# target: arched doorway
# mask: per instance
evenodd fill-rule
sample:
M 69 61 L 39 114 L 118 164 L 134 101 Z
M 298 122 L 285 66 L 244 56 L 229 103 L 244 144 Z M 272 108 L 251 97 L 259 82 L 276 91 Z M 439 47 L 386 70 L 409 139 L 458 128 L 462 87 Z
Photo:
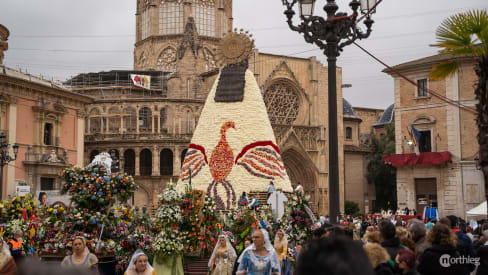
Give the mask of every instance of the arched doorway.
M 152 153 L 149 149 L 145 149 L 141 151 L 140 156 L 140 175 L 143 176 L 151 176 L 152 172 Z
M 310 203 L 312 210 L 317 211 L 320 207 L 323 202 L 316 197 L 316 178 L 314 168 L 314 164 L 310 160 L 306 158 L 298 151 L 294 149 L 286 149 L 281 155 L 290 180 L 293 188 L 294 188 L 300 183 L 304 190 L 305 194 L 310 196 Z
M 131 149 L 127 149 L 124 153 L 124 172 L 125 172 L 130 175 L 134 176 L 135 174 L 135 151 Z
M 160 154 L 160 173 L 161 175 L 170 176 L 173 174 L 173 152 L 169 149 L 163 149 Z

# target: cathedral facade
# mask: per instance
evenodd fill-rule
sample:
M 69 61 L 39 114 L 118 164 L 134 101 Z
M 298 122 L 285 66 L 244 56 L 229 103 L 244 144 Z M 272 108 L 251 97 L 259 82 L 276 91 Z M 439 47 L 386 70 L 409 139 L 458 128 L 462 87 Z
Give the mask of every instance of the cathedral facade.
M 96 101 L 86 106 L 87 119 L 85 125 L 85 163 L 89 163 L 98 152 L 109 151 L 119 162 L 118 169 L 133 175 L 142 186 L 133 199 L 137 205 L 154 205 L 158 202 L 157 196 L 168 182 L 177 180 L 183 160 L 207 96 L 219 72 L 219 64 L 215 57 L 219 42 L 232 28 L 232 0 L 138 0 L 136 18 L 136 40 L 134 52 L 134 71 L 113 71 L 78 75 L 65 83 L 75 91 L 93 97 Z M 263 53 L 255 48 L 249 60 L 249 70 L 253 72 L 265 102 L 273 130 L 289 177 L 293 187 L 300 183 L 310 197 L 313 210 L 324 215 L 328 213 L 328 122 L 327 69 L 315 57 L 301 58 Z M 343 136 L 343 116 L 341 111 L 338 115 L 339 149 L 339 163 L 344 163 Z M 150 89 L 134 86 L 130 75 L 136 74 L 150 77 Z M 342 110 L 342 75 L 339 67 L 337 73 L 338 110 Z M 344 197 L 344 180 L 341 176 L 341 203 Z M 344 166 L 340 165 L 340 174 L 344 174 Z

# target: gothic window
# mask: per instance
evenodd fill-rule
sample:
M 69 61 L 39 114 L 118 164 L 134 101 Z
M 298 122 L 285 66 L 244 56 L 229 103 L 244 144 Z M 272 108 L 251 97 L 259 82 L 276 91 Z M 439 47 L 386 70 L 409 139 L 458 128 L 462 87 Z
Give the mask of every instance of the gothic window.
M 205 60 L 205 67 L 206 71 L 210 71 L 216 68 L 216 62 L 214 56 L 214 55 L 208 48 L 204 48 L 203 52 Z
M 174 34 L 179 34 L 183 32 L 184 22 L 183 8 L 183 4 L 179 1 L 173 2 L 168 2 L 162 1 L 159 8 L 159 33 L 163 35 Z
M 215 5 L 213 0 L 198 0 L 200 1 L 195 1 L 192 7 L 193 11 L 193 15 L 197 27 L 197 31 L 199 35 L 206 36 L 215 36 Z
M 169 149 L 163 149 L 160 154 L 160 174 L 163 175 L 167 175 L 171 176 L 173 173 L 173 152 Z
M 98 108 L 94 108 L 90 111 L 89 115 L 90 119 L 90 131 L 91 133 L 95 133 L 100 132 L 101 128 L 101 118 L 100 111 Z
M 160 111 L 160 131 L 166 133 L 168 132 L 168 128 L 166 122 L 167 124 L 167 111 L 166 107 L 163 107 Z
M 134 150 L 130 149 L 129 149 L 124 152 L 124 172 L 130 175 L 134 176 L 135 174 L 135 154 Z
M 120 128 L 120 111 L 118 107 L 112 107 L 109 109 L 108 120 L 109 131 L 118 131 Z
M 142 40 L 146 39 L 150 34 L 150 14 L 148 9 L 146 8 L 142 13 L 142 30 L 141 32 L 142 36 Z
M 264 101 L 266 105 L 269 117 L 272 124 L 279 124 L 283 125 L 290 124 L 296 119 L 299 111 L 299 99 L 297 93 L 294 88 L 284 82 L 280 81 L 273 84 L 265 91 L 264 96 Z
M 152 172 L 152 154 L 150 150 L 149 149 L 145 149 L 141 151 L 140 156 L 140 175 L 143 176 L 151 176 Z
M 53 124 L 51 123 L 45 123 L 44 128 L 44 144 L 47 145 L 53 145 Z
M 132 108 L 128 107 L 130 108 L 125 108 L 123 111 L 123 123 L 125 128 L 127 132 L 132 132 L 136 131 L 137 124 L 137 120 L 136 111 Z
M 159 56 L 157 62 L 157 68 L 162 71 L 165 72 L 174 72 L 176 69 L 176 50 L 170 47 L 169 47 L 165 49 L 164 49 Z
M 139 131 L 142 132 L 147 131 L 151 131 L 152 129 L 152 123 L 151 118 L 152 120 L 152 114 L 151 110 L 147 107 L 143 107 L 143 108 L 139 110 Z

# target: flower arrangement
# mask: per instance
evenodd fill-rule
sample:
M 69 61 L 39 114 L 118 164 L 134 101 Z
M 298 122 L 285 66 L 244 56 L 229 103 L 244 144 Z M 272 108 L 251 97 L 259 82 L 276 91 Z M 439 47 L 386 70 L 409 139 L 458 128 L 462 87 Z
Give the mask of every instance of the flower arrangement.
M 37 209 L 37 204 L 31 193 L 29 193 L 22 197 L 18 195 L 14 197 L 8 202 L 3 204 L 4 207 L 6 207 L 6 218 L 10 220 L 11 219 L 15 219 L 22 218 L 27 220 L 32 219 Z
M 286 204 L 286 210 L 285 214 L 287 223 L 286 229 L 285 229 L 291 241 L 292 241 L 296 244 L 302 244 L 310 239 L 312 235 L 312 227 L 314 223 L 315 218 L 311 212 L 309 202 L 308 203 L 309 198 L 305 196 L 300 193 L 296 193 L 288 197 L 288 201 Z
M 106 208 L 117 199 L 122 202 L 126 202 L 130 196 L 138 187 L 132 177 L 126 174 L 115 174 L 107 175 L 104 166 L 95 166 L 87 169 L 81 168 L 67 168 L 62 171 L 60 175 L 64 180 L 61 192 L 68 193 L 72 196 L 71 200 L 77 204 L 80 208 L 97 209 L 102 210 Z
M 239 209 L 234 215 L 233 219 L 233 223 L 231 227 L 231 231 L 235 237 L 236 244 L 238 252 L 242 251 L 244 247 L 244 243 L 246 239 L 250 237 L 253 232 L 253 230 L 259 228 L 259 222 L 255 216 L 255 212 L 251 210 L 246 208 L 247 209 Z
M 176 191 L 173 184 L 167 184 L 165 190 L 159 195 L 160 199 L 160 205 L 156 211 L 156 215 L 153 222 L 156 226 L 157 232 L 151 241 L 155 260 L 161 263 L 164 261 L 165 257 L 177 255 L 181 255 L 184 249 L 185 237 L 180 230 L 181 217 L 181 196 Z
M 219 221 L 216 210 L 216 204 L 215 200 L 209 197 L 205 197 L 202 209 L 201 225 L 203 229 L 203 233 L 199 236 L 200 242 L 200 247 L 203 255 L 207 256 L 211 253 L 214 246 L 216 245 L 219 233 L 219 230 L 222 230 L 222 227 Z
M 130 227 L 130 233 L 128 233 L 129 229 L 128 225 L 126 223 L 122 223 L 120 228 L 115 230 L 123 233 L 118 236 L 124 236 L 118 241 L 119 245 L 115 249 L 115 254 L 117 262 L 116 269 L 122 272 L 126 269 L 129 263 L 131 256 L 137 249 L 141 249 L 145 252 L 148 257 L 148 261 L 152 261 L 153 257 L 153 252 L 154 248 L 152 242 L 152 238 L 150 230 L 144 226 L 136 223 L 132 223 Z
M 184 194 L 183 199 L 180 205 L 182 213 L 182 218 L 180 224 L 180 228 L 186 237 L 185 248 L 186 253 L 190 255 L 200 251 L 200 240 L 199 238 L 201 230 L 201 221 L 200 217 L 203 206 L 203 192 L 199 190 L 195 190 L 187 189 L 186 193 Z
M 182 254 L 184 250 L 184 236 L 178 231 L 162 231 L 154 237 L 152 241 L 152 245 L 154 250 L 155 260 L 161 263 L 165 257 L 169 256 Z

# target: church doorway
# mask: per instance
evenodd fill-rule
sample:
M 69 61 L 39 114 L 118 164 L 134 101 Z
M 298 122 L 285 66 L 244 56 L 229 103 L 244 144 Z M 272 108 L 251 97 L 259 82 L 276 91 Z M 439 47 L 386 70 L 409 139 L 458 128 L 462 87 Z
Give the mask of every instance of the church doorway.
M 315 174 L 313 170 L 313 163 L 312 163 L 300 154 L 297 150 L 293 149 L 289 149 L 284 151 L 281 155 L 288 175 L 292 185 L 293 189 L 295 189 L 299 182 L 302 186 L 305 194 L 310 196 L 310 206 L 315 213 L 320 207 L 320 200 L 317 200 L 316 195 L 316 179 Z

